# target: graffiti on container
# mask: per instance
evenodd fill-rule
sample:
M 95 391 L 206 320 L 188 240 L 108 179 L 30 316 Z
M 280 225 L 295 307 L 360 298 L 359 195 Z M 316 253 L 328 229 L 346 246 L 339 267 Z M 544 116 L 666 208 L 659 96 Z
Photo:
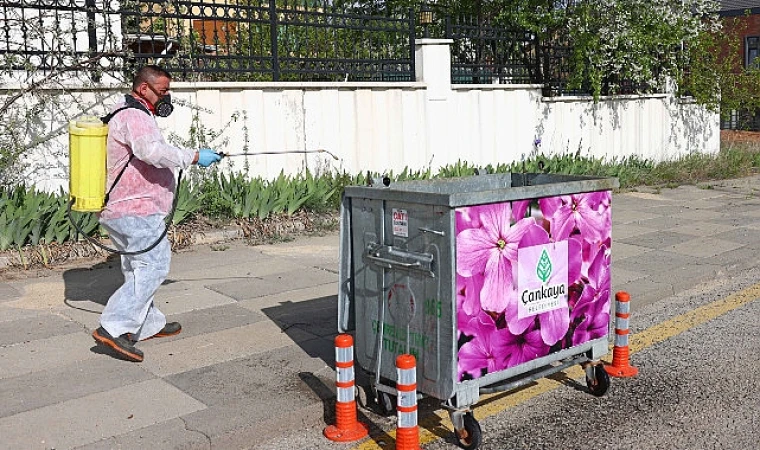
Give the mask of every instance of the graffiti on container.
M 385 322 L 383 324 L 383 349 L 394 354 L 400 354 L 407 353 L 407 331 L 406 327 L 401 327 Z M 428 336 L 414 331 L 409 331 L 408 336 L 408 353 L 413 355 L 417 358 L 419 358 L 421 348 L 425 348 L 429 344 L 431 340 Z M 380 322 L 376 320 L 372 320 L 372 331 L 376 334 L 380 332 Z
M 424 309 L 425 315 L 441 318 L 442 316 L 442 306 L 440 300 L 432 299 L 427 299 L 424 303 Z

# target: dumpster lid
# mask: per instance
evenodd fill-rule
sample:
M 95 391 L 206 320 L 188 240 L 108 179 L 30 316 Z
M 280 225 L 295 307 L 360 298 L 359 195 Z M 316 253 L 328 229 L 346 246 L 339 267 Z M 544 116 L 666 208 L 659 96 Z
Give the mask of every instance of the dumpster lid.
M 344 194 L 348 197 L 357 197 L 453 207 L 492 203 L 598 191 L 609 190 L 620 187 L 618 178 L 536 173 L 504 173 L 453 178 L 407 181 L 392 183 L 388 186 L 346 186 Z

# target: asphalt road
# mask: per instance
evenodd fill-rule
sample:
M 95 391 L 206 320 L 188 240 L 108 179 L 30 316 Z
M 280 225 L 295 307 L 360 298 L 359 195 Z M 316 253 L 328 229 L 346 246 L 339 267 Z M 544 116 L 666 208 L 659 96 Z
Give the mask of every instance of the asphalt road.
M 479 448 L 485 450 L 530 449 L 571 449 L 592 448 L 636 450 L 659 449 L 752 449 L 760 447 L 760 420 L 757 415 L 760 403 L 760 270 L 754 269 L 737 273 L 731 278 L 698 287 L 641 309 L 631 319 L 631 364 L 640 370 L 634 378 L 613 378 L 607 395 L 598 398 L 588 394 L 580 369 L 574 368 L 518 390 L 486 398 L 482 396 L 474 412 L 482 428 L 482 443 Z M 372 427 L 371 439 L 351 444 L 337 444 L 326 440 L 319 429 L 311 429 L 265 444 L 267 449 L 379 449 L 394 448 L 393 433 L 394 421 L 360 408 L 360 417 Z M 457 449 L 446 414 L 431 398 L 420 403 L 421 447 L 426 450 Z

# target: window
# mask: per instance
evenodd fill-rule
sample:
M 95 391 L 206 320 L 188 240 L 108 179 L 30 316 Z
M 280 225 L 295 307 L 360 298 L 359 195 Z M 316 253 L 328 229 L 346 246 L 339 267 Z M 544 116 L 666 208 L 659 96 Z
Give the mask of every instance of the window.
M 760 37 L 757 36 L 745 37 L 745 68 L 757 68 L 760 64 L 760 59 L 756 60 L 757 57 L 760 56 Z

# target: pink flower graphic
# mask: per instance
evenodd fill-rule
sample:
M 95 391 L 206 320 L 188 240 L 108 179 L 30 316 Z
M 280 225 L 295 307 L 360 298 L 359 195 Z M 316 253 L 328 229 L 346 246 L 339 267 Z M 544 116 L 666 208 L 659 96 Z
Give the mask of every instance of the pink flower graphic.
M 526 200 L 456 208 L 456 274 L 458 361 L 458 380 L 475 378 L 522 364 L 547 355 L 552 348 L 564 348 L 604 336 L 608 333 L 610 296 L 611 192 L 603 191 L 537 199 L 538 207 L 531 207 L 537 200 Z M 518 279 L 521 289 L 536 289 L 530 285 L 545 286 L 565 285 L 567 290 L 567 305 L 546 303 L 543 309 L 534 302 L 533 316 L 528 308 L 521 312 L 527 316 L 520 319 L 518 313 Z M 518 271 L 531 269 L 533 258 L 539 258 L 529 247 L 547 245 L 552 271 L 543 271 L 540 280 L 525 279 Z
M 476 334 L 474 338 L 463 345 L 459 351 L 458 366 L 458 370 L 460 381 L 465 373 L 469 373 L 474 378 L 480 377 L 484 368 L 490 373 L 500 370 L 504 368 L 504 362 L 508 356 L 510 333 L 505 329 L 489 328 L 483 324 L 479 333 Z
M 538 329 L 534 329 L 520 335 L 515 335 L 508 332 L 505 343 L 507 351 L 509 355 L 503 368 L 509 368 L 530 361 L 548 354 L 550 346 L 546 345 L 543 340 Z
M 460 231 L 469 228 L 476 228 L 480 227 L 480 221 L 478 217 L 476 212 L 476 208 L 466 207 L 462 207 L 457 209 L 455 214 L 456 222 L 456 230 Z
M 550 230 L 552 238 L 557 241 L 567 239 L 576 229 L 586 241 L 593 242 L 604 240 L 604 230 L 609 227 L 605 216 L 600 210 L 609 210 L 603 204 L 609 194 L 605 192 L 593 192 L 595 193 L 578 194 L 566 196 L 550 197 L 539 200 L 539 205 L 544 215 L 550 222 Z
M 481 228 L 467 228 L 457 234 L 457 273 L 465 277 L 480 273 L 484 274 L 484 284 L 480 294 L 481 305 L 486 311 L 503 312 L 508 300 L 503 293 L 510 292 L 513 283 L 512 262 L 516 260 L 518 247 L 523 237 L 532 226 L 541 231 L 533 219 L 523 219 L 510 227 L 511 210 L 508 203 L 502 203 L 478 207 Z
M 458 330 L 460 334 L 459 337 L 463 334 L 467 336 L 473 336 L 477 337 L 479 334 L 497 328 L 493 317 L 481 309 L 480 309 L 473 315 L 468 315 L 461 310 L 460 309 L 457 313 Z
M 589 267 L 588 276 L 589 284 L 593 286 L 596 290 L 603 290 L 610 291 L 611 287 L 610 258 L 610 254 L 606 246 L 601 246 L 598 250 L 592 262 Z
M 610 322 L 609 307 L 609 302 L 597 301 L 579 303 L 577 307 L 573 312 L 574 323 L 577 323 L 572 336 L 572 345 L 579 345 L 589 341 L 606 335 L 608 331 Z M 593 288 L 587 285 L 585 290 L 593 291 Z M 596 295 L 595 291 L 592 295 Z
M 490 329 L 496 327 L 493 318 L 483 310 L 480 306 L 479 294 L 483 284 L 483 277 L 479 275 L 467 278 L 457 275 L 457 323 L 458 333 L 470 336 L 476 335 L 484 329 Z
M 606 247 L 601 247 L 589 268 L 588 281 L 577 303 L 571 313 L 571 320 L 575 327 L 572 338 L 572 345 L 578 345 L 593 339 L 606 335 L 609 327 L 609 312 L 611 284 L 609 254 Z
M 483 284 L 483 275 L 477 274 L 471 277 L 464 277 L 460 275 L 457 275 L 457 284 L 456 288 L 457 296 L 457 305 L 469 316 L 474 316 L 479 309 L 480 311 L 480 301 L 479 297 Z
M 512 222 L 514 223 L 519 221 L 525 218 L 529 207 L 531 202 L 530 200 L 520 200 L 518 201 L 514 201 L 511 203 L 512 217 Z

